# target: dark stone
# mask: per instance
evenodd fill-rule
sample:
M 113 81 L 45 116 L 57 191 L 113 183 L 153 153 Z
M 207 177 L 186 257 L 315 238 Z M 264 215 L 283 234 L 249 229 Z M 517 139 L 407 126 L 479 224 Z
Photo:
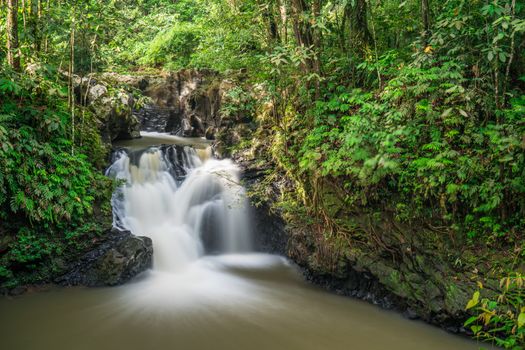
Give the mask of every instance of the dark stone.
M 192 114 L 189 118 L 189 123 L 190 127 L 189 130 L 184 130 L 183 136 L 195 137 L 199 137 L 204 136 L 205 132 L 204 130 L 204 126 L 202 121 L 199 117 L 194 114 Z
M 0 234 L 0 254 L 6 253 L 9 248 L 10 243 L 13 241 L 12 237 L 8 235 L 2 236 L 4 235 Z
M 282 255 L 287 255 L 288 236 L 284 228 L 285 224 L 281 217 L 273 213 L 271 213 L 266 203 L 264 203 L 257 206 L 251 205 L 251 212 L 253 216 L 252 220 L 255 239 L 255 246 L 258 251 L 263 252 Z
M 140 273 L 152 267 L 153 248 L 151 239 L 144 237 L 138 237 L 133 235 L 127 231 L 121 231 L 117 229 L 112 229 L 107 240 L 86 254 L 75 263 L 66 274 L 56 279 L 55 282 L 61 285 L 109 286 L 122 284 L 130 280 Z
M 415 320 L 419 318 L 419 317 L 416 312 L 416 311 L 409 307 L 403 312 L 403 316 L 408 319 L 413 320 Z
M 212 208 L 208 207 L 204 214 L 203 221 L 200 234 L 204 250 L 206 254 L 216 254 L 220 252 L 222 247 L 221 244 L 221 237 L 223 237 L 223 232 L 221 232 L 220 217 L 218 218 L 219 212 L 213 210 Z
M 140 123 L 140 129 L 144 131 L 151 132 L 171 133 L 175 134 L 180 133 L 181 125 L 181 121 L 180 114 L 174 109 L 160 107 L 154 104 L 149 104 L 138 110 L 133 112 L 133 113 Z
M 134 85 L 140 88 L 145 96 L 151 98 L 152 104 L 148 108 L 152 108 L 162 113 L 147 113 L 141 112 L 137 113 L 142 125 L 142 130 L 164 132 L 191 137 L 209 137 L 206 132 L 210 127 L 215 128 L 222 124 L 220 110 L 223 91 L 221 87 L 222 80 L 215 72 L 203 70 L 184 70 L 177 73 L 172 73 L 167 75 L 147 77 L 148 85 L 143 85 L 140 81 L 135 81 Z
M 264 202 L 258 203 L 254 203 L 253 197 L 250 203 L 250 210 L 255 241 L 255 249 L 261 252 L 284 255 L 287 256 L 288 235 L 285 229 L 285 222 L 278 214 L 271 211 L 268 203 Z M 248 189 L 254 186 L 257 182 L 263 178 L 267 169 L 260 167 L 255 167 L 252 163 L 244 161 L 236 158 L 236 162 L 243 168 L 241 180 Z
M 18 296 L 24 294 L 27 290 L 27 286 L 18 286 L 10 290 L 9 291 L 9 295 L 12 296 Z
M 142 78 L 138 83 L 138 88 L 143 91 L 146 90 L 149 85 L 149 80 L 146 78 Z
M 211 127 L 208 127 L 205 134 L 205 138 L 208 140 L 214 140 L 215 138 L 215 128 Z

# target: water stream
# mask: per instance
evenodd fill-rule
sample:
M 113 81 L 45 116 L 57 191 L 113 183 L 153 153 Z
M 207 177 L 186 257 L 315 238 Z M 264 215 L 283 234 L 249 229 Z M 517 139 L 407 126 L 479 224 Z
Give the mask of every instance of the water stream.
M 2 349 L 10 350 L 23 349 L 149 349 L 254 349 L 313 350 L 322 349 L 391 350 L 478 349 L 475 343 L 418 322 L 409 321 L 394 313 L 385 311 L 360 301 L 329 294 L 305 283 L 294 266 L 283 257 L 253 253 L 249 211 L 243 187 L 239 184 L 239 170 L 231 160 L 217 160 L 212 157 L 207 144 L 148 133 L 149 143 L 142 140 L 122 145 L 128 147 L 116 154 L 107 174 L 124 182 L 113 195 L 114 225 L 151 237 L 154 243 L 154 268 L 125 286 L 93 289 L 81 288 L 55 289 L 11 299 L 0 299 L 0 338 Z

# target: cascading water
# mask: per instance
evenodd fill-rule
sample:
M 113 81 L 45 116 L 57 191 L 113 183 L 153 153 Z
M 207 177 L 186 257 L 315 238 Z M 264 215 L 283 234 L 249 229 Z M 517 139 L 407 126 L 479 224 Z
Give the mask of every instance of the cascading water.
M 209 157 L 209 150 L 196 150 L 190 146 L 170 146 L 156 147 L 134 152 L 122 150 L 117 153 L 114 162 L 107 171 L 108 175 L 124 182 L 113 196 L 114 225 L 131 231 L 135 235 L 149 236 L 153 240 L 154 250 L 154 269 L 167 272 L 181 271 L 206 253 L 233 253 L 250 251 L 251 245 L 250 232 L 248 223 L 246 199 L 243 187 L 239 183 L 239 170 L 230 160 L 218 160 Z
M 124 349 L 131 350 L 156 349 L 270 349 L 303 350 L 392 349 L 405 350 L 478 349 L 475 344 L 465 342 L 420 324 L 402 320 L 398 315 L 384 312 L 369 305 L 321 292 L 304 284 L 300 275 L 283 257 L 245 252 L 250 250 L 250 238 L 244 190 L 238 183 L 238 170 L 231 161 L 213 159 L 202 140 L 183 140 L 167 135 L 144 133 L 142 139 L 133 141 L 117 154 L 107 174 L 123 181 L 115 192 L 113 199 L 115 225 L 137 234 L 150 236 L 154 244 L 154 269 L 121 287 L 92 289 L 70 288 L 28 295 L 21 298 L 0 298 L 0 334 L 3 349 Z M 151 144 L 165 144 L 172 142 L 177 145 L 150 147 Z M 199 142 L 195 148 L 184 146 L 191 142 Z M 22 330 L 31 336 L 19 336 Z

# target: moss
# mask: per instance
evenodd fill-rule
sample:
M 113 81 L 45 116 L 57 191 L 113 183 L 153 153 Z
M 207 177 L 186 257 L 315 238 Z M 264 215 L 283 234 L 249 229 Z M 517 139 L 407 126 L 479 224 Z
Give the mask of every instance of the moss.
M 448 311 L 452 314 L 456 314 L 464 312 L 465 307 L 470 299 L 472 292 L 476 287 L 473 285 L 469 285 L 461 281 L 456 281 L 454 282 L 447 282 L 445 289 L 445 295 L 444 304 Z

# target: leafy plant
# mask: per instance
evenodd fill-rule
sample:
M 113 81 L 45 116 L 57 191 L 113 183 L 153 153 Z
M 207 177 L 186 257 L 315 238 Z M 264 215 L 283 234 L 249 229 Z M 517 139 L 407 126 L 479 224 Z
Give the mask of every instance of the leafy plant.
M 479 284 L 480 290 L 476 291 L 471 299 L 466 306 L 466 310 L 473 310 L 475 315 L 469 318 L 465 323 L 465 327 L 469 327 L 475 337 L 491 342 L 506 349 L 520 350 L 525 348 L 525 277 L 518 273 L 516 273 L 508 277 L 502 278 L 500 282 L 498 295 L 490 298 L 482 298 L 483 285 Z

